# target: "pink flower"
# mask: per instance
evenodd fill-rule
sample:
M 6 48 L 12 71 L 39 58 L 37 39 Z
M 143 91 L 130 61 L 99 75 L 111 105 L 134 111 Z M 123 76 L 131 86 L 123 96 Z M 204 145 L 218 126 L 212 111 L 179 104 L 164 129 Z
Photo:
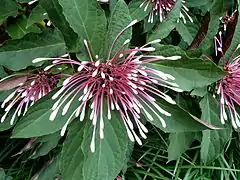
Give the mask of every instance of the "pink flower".
M 224 124 L 227 119 L 228 119 L 226 109 L 228 110 L 230 117 L 232 125 L 236 130 L 240 125 L 240 117 L 236 108 L 236 106 L 240 106 L 240 56 L 238 56 L 232 59 L 232 57 L 225 63 L 224 68 L 224 69 L 229 73 L 222 78 L 218 83 L 218 88 L 217 92 L 220 96 L 220 115 L 221 123 Z M 240 48 L 240 44 L 238 46 L 234 53 Z
M 140 144 L 142 144 L 140 139 L 134 129 L 134 124 L 136 124 L 140 135 L 144 138 L 146 138 L 147 129 L 140 120 L 140 114 L 145 115 L 149 120 L 153 121 L 152 113 L 159 118 L 154 120 L 161 122 L 163 127 L 166 127 L 166 123 L 160 114 L 170 116 L 172 115 L 158 105 L 154 96 L 159 97 L 170 103 L 175 104 L 172 98 L 157 88 L 156 86 L 166 87 L 176 91 L 182 91 L 176 84 L 168 80 L 174 80 L 174 77 L 158 70 L 148 67 L 148 64 L 160 60 L 177 60 L 182 57 L 176 56 L 168 57 L 147 55 L 141 54 L 145 52 L 154 51 L 154 48 L 147 46 L 153 43 L 159 43 L 160 40 L 153 41 L 143 46 L 132 49 L 122 50 L 131 40 L 126 40 L 114 55 L 110 58 L 112 49 L 116 41 L 123 32 L 138 21 L 134 21 L 118 34 L 110 48 L 107 60 L 100 59 L 98 56 L 93 56 L 90 51 L 89 46 L 86 40 L 83 41 L 89 54 L 89 61 L 83 61 L 81 62 L 74 60 L 62 58 L 38 58 L 33 61 L 37 62 L 45 60 L 53 60 L 50 67 L 65 64 L 75 65 L 78 72 L 74 74 L 65 80 L 62 87 L 51 99 L 58 99 L 53 106 L 53 111 L 50 117 L 50 120 L 54 120 L 61 106 L 62 108 L 63 106 L 62 115 L 66 114 L 70 106 L 75 99 L 78 99 L 79 105 L 73 112 L 62 129 L 61 134 L 63 136 L 69 123 L 73 117 L 80 117 L 80 121 L 83 121 L 86 117 L 86 110 L 89 104 L 91 111 L 90 120 L 92 120 L 93 128 L 93 134 L 91 144 L 91 151 L 94 152 L 95 148 L 95 143 L 96 125 L 100 120 L 100 128 L 99 135 L 102 140 L 104 137 L 104 110 L 106 111 L 106 115 L 109 120 L 111 119 L 113 110 L 117 110 L 120 114 L 128 135 L 131 141 L 135 140 Z
M 16 88 L 4 101 L 1 106 L 2 109 L 6 106 L 5 110 L 5 114 L 2 116 L 1 121 L 2 122 L 4 121 L 12 108 L 16 105 L 17 105 L 16 109 L 11 119 L 10 124 L 12 125 L 16 116 L 25 115 L 29 107 L 33 105 L 37 100 L 44 96 L 55 88 L 56 88 L 59 78 L 60 80 L 60 75 L 53 75 L 47 72 L 41 72 L 40 70 L 38 74 L 32 74 L 22 75 L 16 74 L 9 76 L 5 78 L 0 81 L 0 86 L 3 86 L 4 90 L 10 89 L 12 88 Z M 8 104 L 7 106 L 5 105 Z
M 154 17 L 156 14 L 159 18 L 160 22 L 161 22 L 166 18 L 168 14 L 173 8 L 176 2 L 176 0 L 144 0 L 142 4 L 141 3 L 140 8 L 144 6 L 145 4 L 144 11 L 147 11 L 147 9 L 151 4 L 152 8 L 149 15 L 148 21 L 149 23 L 153 23 L 154 19 Z M 185 1 L 182 1 L 182 6 L 181 11 L 179 17 L 183 19 L 184 23 L 186 23 L 186 20 L 185 15 L 192 23 L 193 21 L 193 20 L 188 13 L 189 9 L 184 5 Z M 179 18 L 178 21 L 179 23 Z

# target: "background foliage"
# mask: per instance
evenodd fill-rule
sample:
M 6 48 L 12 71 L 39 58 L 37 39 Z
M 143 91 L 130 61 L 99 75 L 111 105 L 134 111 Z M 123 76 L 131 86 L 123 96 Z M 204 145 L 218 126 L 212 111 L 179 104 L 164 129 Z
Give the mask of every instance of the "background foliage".
M 16 73 L 26 72 L 31 69 L 45 67 L 47 63 L 32 64 L 32 59 L 39 57 L 57 57 L 69 52 L 72 58 L 85 61 L 88 56 L 83 43 L 84 38 L 90 43 L 90 47 L 94 54 L 106 58 L 111 44 L 118 33 L 129 24 L 132 20 L 137 19 L 138 23 L 124 33 L 118 40 L 114 48 L 113 53 L 121 46 L 126 39 L 131 39 L 130 47 L 139 46 L 156 39 L 162 39 L 161 44 L 154 44 L 156 50 L 153 55 L 171 56 L 180 55 L 183 60 L 175 61 L 162 61 L 148 65 L 173 75 L 184 93 L 169 93 L 176 101 L 178 105 L 171 105 L 160 100 L 157 102 L 166 110 L 172 112 L 172 116 L 165 118 L 168 128 L 163 128 L 159 121 L 148 122 L 144 119 L 149 130 L 148 137 L 141 146 L 130 142 L 118 113 L 113 113 L 112 121 L 105 121 L 105 136 L 104 140 L 96 139 L 96 152 L 91 154 L 89 146 L 91 140 L 92 128 L 91 123 L 87 118 L 84 122 L 72 121 L 66 136 L 61 137 L 59 132 L 70 114 L 63 116 L 59 115 L 54 122 L 49 121 L 49 117 L 53 103 L 51 96 L 55 91 L 45 96 L 30 108 L 26 115 L 19 118 L 13 126 L 9 125 L 10 117 L 0 124 L 0 135 L 1 141 L 0 154 L 0 179 L 8 180 L 13 179 L 20 180 L 33 179 L 43 180 L 62 179 L 84 180 L 141 179 L 182 179 L 186 180 L 195 179 L 240 179 L 239 148 L 239 133 L 231 128 L 231 124 L 221 125 L 219 117 L 219 97 L 214 97 L 216 82 L 226 75 L 222 65 L 231 55 L 240 42 L 240 19 L 238 15 L 239 3 L 235 0 L 186 0 L 185 4 L 189 9 L 189 15 L 193 18 L 193 23 L 187 19 L 186 25 L 181 19 L 177 24 L 183 1 L 179 0 L 163 22 L 156 20 L 152 23 L 147 22 L 150 6 L 145 11 L 139 7 L 143 0 L 111 0 L 107 3 L 102 3 L 95 0 L 39 0 L 31 4 L 29 0 L 0 0 L 0 78 Z M 214 38 L 220 30 L 223 30 L 223 24 L 219 18 L 227 15 L 233 18 L 226 24 L 223 40 L 224 57 L 216 56 L 214 50 Z M 0 91 L 0 99 L 1 103 L 11 91 Z M 206 126 L 206 122 L 221 129 L 211 130 L 211 126 Z M 73 71 L 72 67 L 64 67 L 66 71 Z M 5 110 L 0 109 L 0 117 Z

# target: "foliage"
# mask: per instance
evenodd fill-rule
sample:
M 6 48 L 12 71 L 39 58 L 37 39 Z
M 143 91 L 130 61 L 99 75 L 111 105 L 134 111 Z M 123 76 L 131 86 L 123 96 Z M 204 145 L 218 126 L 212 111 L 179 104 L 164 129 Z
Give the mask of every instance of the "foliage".
M 220 81 L 229 78 L 231 62 L 237 62 L 236 68 L 240 60 L 240 34 L 239 2 L 235 0 L 186 0 L 168 1 L 168 8 L 155 9 L 156 3 L 163 4 L 161 0 L 49 0 L 0 0 L 0 103 L 2 107 L 0 111 L 1 122 L 0 127 L 0 179 L 32 180 L 61 179 L 81 180 L 168 179 L 212 179 L 240 179 L 239 150 L 239 130 L 233 124 L 239 121 L 239 94 L 240 80 L 238 75 L 231 79 L 236 89 L 224 89 L 233 97 L 234 102 L 219 93 Z M 96 60 L 95 67 L 99 66 L 98 59 L 103 64 L 115 59 L 126 58 L 129 54 L 139 58 L 135 62 L 144 57 L 147 62 L 145 67 L 133 77 L 137 83 L 139 76 L 143 76 L 150 85 L 146 102 L 141 104 L 135 102 L 144 102 L 140 93 L 133 90 L 138 88 L 131 84 L 134 94 L 127 105 L 124 91 L 111 111 L 111 119 L 107 111 L 112 105 L 107 97 L 116 92 L 106 94 L 100 99 L 105 103 L 103 111 L 99 106 L 96 113 L 102 114 L 94 125 L 94 118 L 90 118 L 94 108 L 89 102 L 81 109 L 79 103 L 87 93 L 88 86 L 82 91 L 77 91 L 76 95 L 70 93 L 66 105 L 55 111 L 65 100 L 53 98 L 58 94 L 68 95 L 64 88 L 69 82 L 69 78 L 81 72 L 81 65 L 84 69 L 84 63 Z M 47 78 L 58 77 L 47 85 L 52 92 L 42 90 L 37 98 L 35 94 L 30 95 L 28 100 L 20 101 L 36 82 L 31 79 L 33 74 L 39 74 L 39 80 L 43 73 Z M 160 73 L 161 79 L 155 72 L 151 78 L 158 78 L 158 82 L 151 80 L 144 72 L 151 73 L 149 69 Z M 78 82 L 73 80 L 71 88 L 76 87 Z M 59 63 L 61 59 L 72 63 Z M 82 110 L 77 116 L 76 109 Z M 156 15 L 157 9 L 163 13 Z M 118 74 L 125 73 L 120 68 Z M 11 110 L 8 114 L 8 107 L 12 105 Z M 116 76 L 119 81 L 126 80 Z M 77 117 L 84 113 L 83 119 Z M 123 87 L 113 87 L 119 90 Z M 15 95 L 20 92 L 25 92 L 20 95 Z M 128 78 L 126 85 L 131 82 Z M 28 88 L 21 91 L 23 86 Z M 104 88 L 105 84 L 97 88 Z M 92 135 L 94 138 L 94 151 Z M 166 75 L 167 79 L 161 78 Z M 34 102 L 28 105 L 35 98 Z

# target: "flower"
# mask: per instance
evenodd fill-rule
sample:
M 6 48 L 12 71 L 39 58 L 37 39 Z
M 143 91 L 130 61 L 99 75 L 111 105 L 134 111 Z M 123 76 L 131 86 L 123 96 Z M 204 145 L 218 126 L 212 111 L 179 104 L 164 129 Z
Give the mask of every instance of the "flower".
M 232 57 L 225 63 L 224 68 L 228 73 L 228 74 L 223 77 L 218 83 L 218 88 L 217 92 L 220 96 L 220 119 L 222 124 L 225 124 L 225 121 L 228 119 L 226 109 L 228 110 L 230 117 L 232 125 L 236 130 L 240 125 L 240 117 L 236 108 L 236 106 L 240 105 L 240 88 L 239 84 L 240 80 L 240 56 L 234 57 L 236 58 L 231 59 Z M 240 43 L 234 52 L 235 53 L 240 47 Z
M 221 54 L 222 57 L 224 55 L 223 48 L 222 32 L 223 31 L 219 31 L 218 36 L 219 37 L 215 36 L 214 38 L 214 42 L 215 52 L 216 57 L 217 56 L 219 51 Z
M 39 0 L 33 0 L 27 3 L 29 4 L 30 5 L 31 5 L 38 1 Z
M 2 116 L 1 121 L 2 122 L 4 121 L 12 108 L 16 105 L 17 105 L 17 107 L 10 121 L 11 126 L 12 125 L 16 116 L 20 116 L 21 114 L 25 115 L 29 107 L 30 106 L 31 106 L 38 100 L 54 89 L 56 88 L 59 78 L 60 80 L 61 75 L 53 75 L 49 72 L 39 71 L 39 73 L 37 74 L 31 74 L 23 75 L 15 74 L 2 79 L 0 82 L 5 88 L 7 91 L 6 86 L 10 86 L 11 87 L 7 89 L 17 88 L 2 102 L 1 108 L 4 108 L 8 102 L 7 108 L 6 106 L 5 110 L 5 114 Z M 14 84 L 11 86 L 9 85 Z
M 149 15 L 148 21 L 149 23 L 153 23 L 154 17 L 154 15 L 158 15 L 159 17 L 160 22 L 161 22 L 166 18 L 168 13 L 172 10 L 176 2 L 176 0 L 144 0 L 142 4 L 141 3 L 140 8 L 144 6 L 145 4 L 144 11 L 147 11 L 149 4 L 152 4 L 152 8 Z M 185 1 L 182 1 L 182 6 L 179 18 L 183 18 L 184 23 L 186 23 L 186 20 L 185 15 L 186 15 L 188 19 L 192 22 L 193 22 L 193 20 L 188 13 L 189 9 L 184 5 Z M 179 21 L 179 19 L 178 18 L 178 23 Z
M 169 81 L 170 80 L 174 80 L 174 77 L 158 70 L 148 67 L 148 63 L 160 60 L 177 60 L 181 58 L 180 56 L 175 56 L 169 57 L 146 55 L 142 54 L 144 52 L 154 51 L 154 48 L 147 46 L 153 43 L 159 43 L 160 40 L 153 41 L 143 46 L 132 49 L 123 50 L 130 41 L 128 38 L 111 58 L 110 56 L 116 41 L 125 30 L 137 22 L 136 20 L 131 23 L 118 34 L 109 50 L 108 56 L 107 60 L 101 59 L 96 55 L 94 58 L 89 48 L 88 42 L 84 40 L 85 46 L 89 54 L 90 61 L 84 61 L 80 62 L 75 60 L 62 58 L 36 58 L 33 62 L 39 62 L 45 60 L 52 60 L 52 65 L 49 67 L 65 64 L 75 65 L 78 72 L 74 74 L 65 80 L 62 87 L 57 93 L 53 95 L 52 99 L 57 99 L 52 108 L 53 111 L 50 117 L 50 120 L 54 120 L 60 109 L 63 106 L 62 115 L 66 114 L 74 100 L 78 98 L 79 105 L 72 113 L 63 127 L 61 131 L 61 135 L 64 135 L 68 125 L 73 117 L 80 117 L 80 121 L 83 121 L 86 116 L 86 110 L 89 104 L 90 105 L 91 113 L 89 118 L 92 120 L 93 128 L 93 133 L 91 143 L 91 151 L 95 152 L 95 138 L 97 122 L 100 122 L 100 138 L 104 139 L 104 110 L 106 111 L 106 115 L 109 120 L 111 119 L 113 110 L 117 110 L 120 114 L 128 135 L 131 141 L 135 140 L 140 144 L 142 144 L 140 139 L 134 129 L 134 124 L 136 125 L 140 134 L 144 138 L 146 138 L 147 129 L 140 120 L 140 114 L 144 114 L 149 120 L 154 121 L 151 113 L 155 114 L 163 127 L 166 127 L 166 123 L 159 114 L 160 113 L 170 117 L 172 115 L 160 107 L 153 96 L 159 97 L 170 103 L 175 104 L 172 98 L 157 88 L 156 86 L 166 87 L 176 91 L 182 91 L 177 84 Z
M 97 1 L 105 3 L 109 2 L 109 0 L 97 0 Z

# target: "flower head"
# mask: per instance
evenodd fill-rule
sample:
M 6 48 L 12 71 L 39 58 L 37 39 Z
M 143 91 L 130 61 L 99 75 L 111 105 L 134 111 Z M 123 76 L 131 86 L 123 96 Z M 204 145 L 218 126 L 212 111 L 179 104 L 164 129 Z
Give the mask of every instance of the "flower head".
M 153 23 L 155 15 L 159 17 L 160 22 L 161 22 L 167 17 L 168 13 L 172 10 L 174 6 L 177 1 L 178 0 L 144 0 L 142 4 L 141 3 L 140 8 L 144 6 L 145 4 L 144 11 L 147 11 L 147 7 L 148 9 L 149 5 L 153 5 L 152 6 L 149 16 L 148 21 L 149 23 Z M 182 1 L 182 6 L 181 11 L 179 17 L 183 19 L 184 23 L 186 23 L 186 20 L 185 15 L 192 23 L 193 21 L 191 17 L 188 13 L 189 9 L 185 6 L 185 1 Z M 179 18 L 178 21 L 179 23 Z
M 37 100 L 44 96 L 51 91 L 56 88 L 59 78 L 60 80 L 60 75 L 53 75 L 47 72 L 42 72 L 40 70 L 38 74 L 17 75 L 19 74 L 12 75 L 5 78 L 0 81 L 0 85 L 4 87 L 7 91 L 6 86 L 8 89 L 15 88 L 16 88 L 4 101 L 1 106 L 1 108 L 5 108 L 5 114 L 2 116 L 1 121 L 2 122 L 5 120 L 10 111 L 15 105 L 17 106 L 15 111 L 11 119 L 10 124 L 13 124 L 15 117 L 23 114 L 23 117 L 26 113 L 28 108 L 34 104 Z
M 238 56 L 232 59 L 230 58 L 224 66 L 224 70 L 225 70 L 229 73 L 223 77 L 218 83 L 218 88 L 217 92 L 220 96 L 220 115 L 221 123 L 224 124 L 227 119 L 228 119 L 226 109 L 228 110 L 230 117 L 232 125 L 236 130 L 240 125 L 240 117 L 238 113 L 238 109 L 237 111 L 235 107 L 240 105 L 240 85 L 239 87 L 240 79 L 240 56 Z M 237 48 L 235 51 L 239 49 L 240 45 L 239 44 Z
M 118 111 L 126 128 L 129 137 L 131 141 L 135 140 L 141 145 L 141 141 L 134 129 L 134 125 L 136 125 L 140 135 L 144 138 L 146 138 L 147 129 L 140 120 L 140 114 L 145 115 L 149 120 L 153 121 L 152 113 L 159 118 L 154 120 L 161 121 L 163 127 L 167 126 L 160 114 L 171 116 L 171 114 L 159 106 L 156 102 L 155 97 L 159 97 L 173 104 L 175 103 L 172 98 L 157 88 L 157 86 L 166 87 L 177 91 L 181 91 L 175 83 L 168 81 L 171 80 L 175 80 L 173 76 L 149 67 L 148 63 L 160 60 L 177 60 L 182 57 L 176 56 L 169 57 L 145 55 L 142 53 L 144 52 L 154 51 L 154 48 L 147 45 L 160 42 L 160 40 L 153 41 L 143 46 L 132 49 L 122 50 L 131 41 L 127 39 L 112 57 L 110 57 L 114 44 L 118 38 L 129 26 L 127 26 L 115 39 L 109 51 L 108 58 L 105 60 L 91 54 L 88 43 L 85 39 L 84 42 L 85 46 L 88 51 L 90 61 L 83 61 L 81 62 L 74 60 L 62 58 L 56 58 L 52 59 L 53 66 L 63 64 L 69 64 L 77 66 L 77 72 L 65 80 L 62 87 L 51 99 L 58 99 L 53 106 L 53 111 L 50 117 L 50 120 L 54 120 L 61 107 L 63 106 L 62 115 L 66 114 L 70 106 L 75 99 L 78 99 L 79 105 L 72 113 L 68 120 L 62 129 L 61 134 L 64 135 L 67 127 L 73 116 L 79 117 L 82 122 L 86 116 L 86 110 L 89 104 L 91 111 L 90 116 L 86 118 L 92 119 L 93 129 L 93 134 L 91 144 L 91 151 L 95 151 L 95 141 L 96 127 L 99 121 L 100 126 L 99 130 L 100 138 L 104 138 L 104 114 L 106 111 L 106 117 L 110 120 L 112 116 L 112 111 L 114 110 Z M 130 25 L 137 23 L 134 20 Z M 38 59 L 33 62 L 37 62 L 40 60 Z

